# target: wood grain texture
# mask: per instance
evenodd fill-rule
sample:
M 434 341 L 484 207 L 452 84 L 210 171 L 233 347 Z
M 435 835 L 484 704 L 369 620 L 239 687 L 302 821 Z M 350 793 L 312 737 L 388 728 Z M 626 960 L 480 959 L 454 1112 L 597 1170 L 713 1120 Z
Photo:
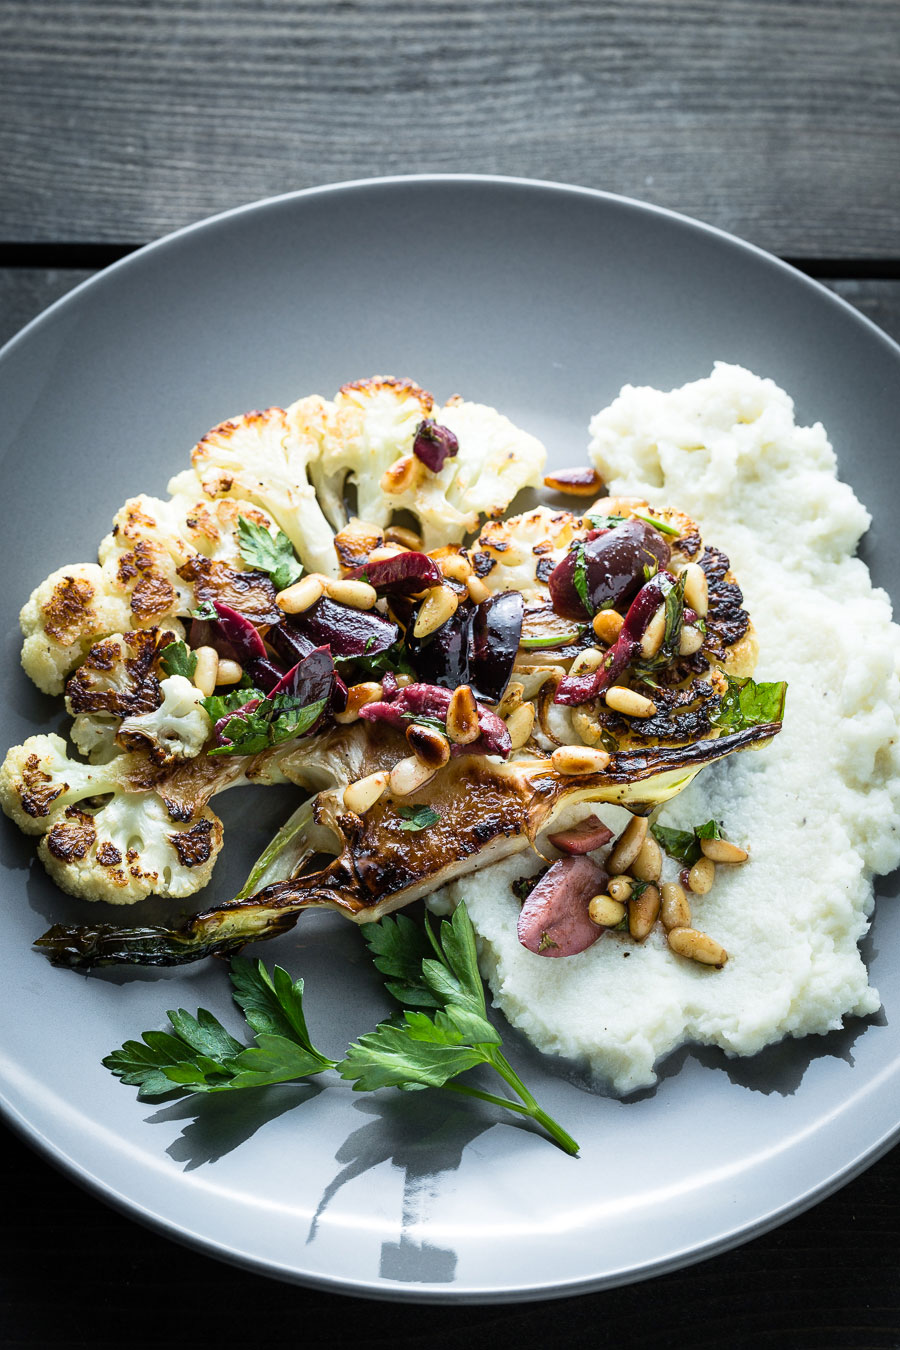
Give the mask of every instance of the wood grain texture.
M 255 198 L 325 182 L 390 173 L 462 171 L 523 175 L 604 188 L 682 210 L 789 256 L 896 257 L 900 214 L 900 14 L 895 0 L 558 0 L 155 0 L 5 0 L 0 23 L 0 234 L 7 239 L 145 241 L 181 224 Z
M 900 1146 L 815 1208 L 740 1248 L 670 1275 L 596 1295 L 514 1307 L 430 1307 L 377 1303 L 284 1285 L 218 1263 L 145 1229 L 76 1187 L 0 1124 L 4 1177 L 4 1219 L 0 1234 L 0 1344 L 7 1350 L 84 1347 L 100 1350 L 220 1347 L 299 1342 L 307 1350 L 360 1344 L 368 1350 L 452 1350 L 489 1345 L 495 1350 L 757 1350 L 894 1350 L 900 1347 Z M 73 272 L 0 269 L 0 342 L 86 274 Z M 834 281 L 833 288 L 900 338 L 900 283 Z M 298 1118 L 298 1148 L 302 1149 L 302 1120 Z

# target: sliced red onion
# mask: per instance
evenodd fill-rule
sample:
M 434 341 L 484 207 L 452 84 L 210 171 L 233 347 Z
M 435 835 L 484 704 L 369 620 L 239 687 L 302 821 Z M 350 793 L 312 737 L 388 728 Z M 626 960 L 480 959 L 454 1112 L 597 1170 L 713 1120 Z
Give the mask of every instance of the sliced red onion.
M 362 579 L 371 584 L 379 595 L 413 595 L 441 584 L 443 579 L 440 569 L 435 561 L 422 552 L 409 551 L 372 563 L 367 563 L 353 568 L 347 575 L 349 579 Z
M 560 851 L 570 855 L 582 855 L 602 847 L 613 838 L 613 833 L 597 816 L 592 814 L 570 828 L 548 836 L 549 842 Z
M 603 608 L 618 607 L 631 600 L 644 582 L 647 568 L 665 568 L 670 558 L 669 545 L 660 533 L 642 521 L 631 519 L 610 530 L 590 531 L 586 539 L 577 543 L 550 575 L 548 584 L 554 610 L 563 617 L 582 621 Z M 587 594 L 587 605 L 576 587 L 576 571 Z
M 590 858 L 573 856 L 558 860 L 548 870 L 526 898 L 517 923 L 517 935 L 521 944 L 537 955 L 556 958 L 572 956 L 591 946 L 601 936 L 604 929 L 594 924 L 589 917 L 588 906 L 593 897 L 604 892 L 609 881 L 608 874 Z
M 415 683 L 398 690 L 388 698 L 364 706 L 360 711 L 360 717 L 374 722 L 383 721 L 403 731 L 417 716 L 431 718 L 446 724 L 446 716 L 451 697 L 450 690 L 424 683 Z M 476 741 L 466 745 L 452 744 L 451 751 L 452 755 L 471 754 L 496 754 L 506 759 L 511 751 L 511 738 L 505 722 L 481 703 L 476 703 L 480 733 Z
M 596 671 L 584 675 L 566 676 L 559 684 L 554 699 L 555 703 L 576 706 L 589 702 L 618 678 L 635 658 L 639 650 L 641 638 L 676 580 L 668 572 L 660 572 L 643 586 L 628 610 L 619 636 Z
M 456 456 L 459 449 L 458 439 L 450 429 L 437 423 L 432 419 L 424 419 L 416 428 L 413 446 L 413 454 L 431 471 L 437 473 L 442 469 L 447 458 Z
M 400 631 L 397 625 L 373 610 L 366 611 L 339 604 L 324 596 L 307 610 L 290 618 L 289 625 L 317 647 L 330 646 L 332 655 L 336 660 L 378 655 L 389 650 L 399 639 Z

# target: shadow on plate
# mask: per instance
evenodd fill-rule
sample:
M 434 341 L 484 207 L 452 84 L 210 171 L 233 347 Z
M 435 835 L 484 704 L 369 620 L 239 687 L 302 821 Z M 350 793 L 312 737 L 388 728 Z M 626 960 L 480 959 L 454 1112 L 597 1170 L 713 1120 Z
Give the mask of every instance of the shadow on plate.
M 314 1081 L 265 1089 L 180 1099 L 161 1106 L 145 1119 L 150 1125 L 187 1120 L 181 1136 L 165 1150 L 175 1162 L 183 1163 L 185 1173 L 201 1166 L 214 1163 L 246 1142 L 266 1124 L 317 1096 L 325 1086 Z

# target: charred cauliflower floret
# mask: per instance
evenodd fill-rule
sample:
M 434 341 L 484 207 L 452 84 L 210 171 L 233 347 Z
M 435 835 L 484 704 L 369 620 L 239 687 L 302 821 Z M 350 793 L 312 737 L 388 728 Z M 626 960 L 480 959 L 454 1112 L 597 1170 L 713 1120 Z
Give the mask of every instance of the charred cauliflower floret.
M 157 667 L 159 651 L 176 637 L 175 630 L 151 628 L 127 633 L 114 633 L 93 646 L 83 663 L 66 683 L 66 709 L 74 719 L 70 737 L 81 752 L 94 763 L 104 762 L 117 752 L 115 740 L 122 718 L 154 711 L 163 700 Z
M 573 539 L 584 533 L 581 517 L 566 511 L 558 511 L 542 506 L 504 521 L 492 521 L 485 525 L 478 538 L 469 550 L 476 572 L 490 592 L 500 592 L 510 589 L 520 590 L 528 602 L 545 602 L 549 594 L 547 583 L 550 572 L 565 555 Z
M 266 511 L 288 537 L 307 570 L 337 575 L 337 561 L 333 544 L 333 532 L 320 507 L 308 476 L 310 464 L 319 458 L 321 429 L 327 405 L 316 396 L 296 402 L 288 411 L 275 407 L 226 421 L 207 433 L 192 451 L 192 466 L 205 494 L 211 498 L 233 498 L 246 501 Z
M 457 454 L 447 457 L 439 472 L 433 472 L 413 456 L 409 472 L 400 460 L 381 478 L 381 488 L 390 509 L 411 511 L 418 519 L 427 550 L 460 541 L 464 534 L 477 530 L 482 517 L 499 518 L 520 489 L 541 486 L 546 451 L 541 443 L 491 407 L 454 398 L 433 413 L 433 419 L 453 432 L 459 446 Z
M 20 614 L 20 625 L 25 638 L 21 655 L 22 666 L 40 690 L 48 694 L 61 694 L 66 676 L 84 657 L 92 643 L 106 634 L 127 627 L 131 618 L 126 600 L 109 590 L 106 577 L 98 564 L 76 564 L 56 570 L 35 589 Z
M 202 705 L 203 694 L 188 679 L 180 675 L 173 675 L 162 680 L 160 686 L 162 701 L 158 708 L 126 717 L 121 723 L 116 738 L 119 744 L 130 749 L 146 749 L 155 763 L 163 764 L 192 758 L 200 753 L 211 731 L 210 719 Z
M 180 898 L 193 894 L 208 882 L 222 842 L 222 823 L 205 805 L 192 812 L 189 820 L 174 820 L 162 797 L 149 786 L 143 755 L 124 754 L 103 765 L 85 765 L 69 760 L 63 738 L 52 734 L 32 737 L 9 751 L 0 772 L 0 806 L 26 833 L 43 835 L 37 851 L 49 874 L 65 892 L 87 899 L 129 905 L 151 894 Z

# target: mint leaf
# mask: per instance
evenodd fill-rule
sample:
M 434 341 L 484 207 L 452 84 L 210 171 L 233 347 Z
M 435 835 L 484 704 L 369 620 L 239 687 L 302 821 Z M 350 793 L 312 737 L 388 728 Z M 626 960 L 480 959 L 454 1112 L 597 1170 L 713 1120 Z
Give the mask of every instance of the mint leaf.
M 438 822 L 441 818 L 440 813 L 427 806 L 398 806 L 397 813 L 401 818 L 399 829 L 406 831 L 420 831 Z
M 266 528 L 240 515 L 238 522 L 239 546 L 242 558 L 248 565 L 268 573 L 278 591 L 284 590 L 302 575 L 303 567 L 297 559 L 290 539 L 277 527 L 274 535 Z
M 783 718 L 787 687 L 786 682 L 757 683 L 751 678 L 740 678 L 726 675 L 728 688 L 713 719 L 714 724 L 731 731 L 740 731 L 771 722 L 780 722 Z
M 193 679 L 197 663 L 197 655 L 191 651 L 183 640 L 178 640 L 169 644 L 160 651 L 160 663 L 167 676 L 181 675 L 189 680 Z

